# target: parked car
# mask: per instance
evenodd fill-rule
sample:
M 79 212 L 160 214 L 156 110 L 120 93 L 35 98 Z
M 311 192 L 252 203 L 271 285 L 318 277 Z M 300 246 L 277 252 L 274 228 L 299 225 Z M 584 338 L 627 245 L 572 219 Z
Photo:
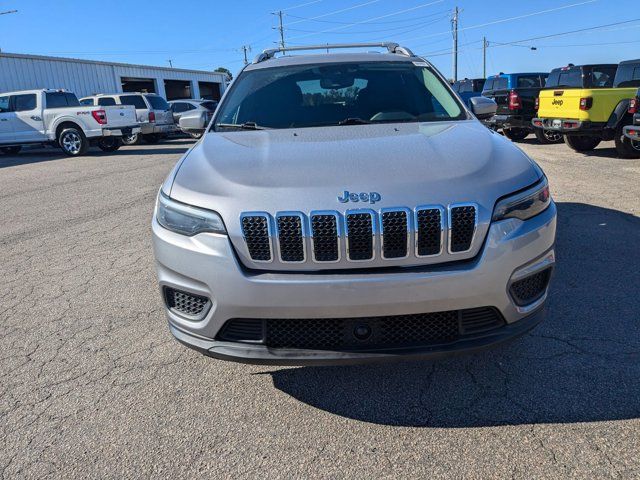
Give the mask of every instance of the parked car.
M 624 127 L 632 122 L 631 117 L 628 113 L 629 102 L 640 85 L 640 60 L 621 62 L 621 65 L 608 64 L 575 66 L 571 65 L 553 70 L 547 80 L 545 87 L 540 93 L 538 116 L 532 120 L 534 127 L 563 134 L 566 144 L 577 152 L 584 152 L 595 149 L 601 141 L 615 140 L 615 145 L 618 155 L 623 158 L 634 157 L 638 154 L 622 131 Z
M 242 71 L 224 95 L 205 136 L 178 163 L 160 188 L 151 226 L 159 285 L 171 332 L 183 344 L 216 358 L 253 363 L 282 364 L 323 364 L 433 357 L 485 348 L 524 334 L 544 318 L 548 285 L 555 262 L 556 209 L 549 192 L 548 182 L 540 167 L 511 142 L 485 127 L 479 120 L 495 115 L 495 101 L 482 97 L 471 98 L 469 109 L 430 62 L 393 43 L 304 47 L 318 51 L 352 48 L 350 53 L 275 56 L 281 49 L 267 50 Z M 388 53 L 357 52 L 373 46 L 386 46 Z
M 531 73 L 501 73 L 487 79 L 482 95 L 495 100 L 498 106 L 496 115 L 486 123 L 496 130 L 501 129 L 506 137 L 514 141 L 524 140 L 530 133 L 535 133 L 538 140 L 544 144 L 557 143 L 562 141 L 562 135 L 557 132 L 534 129 L 531 122 L 536 115 L 536 102 L 540 91 L 544 86 L 548 73 L 538 72 Z
M 453 89 L 468 106 L 469 104 L 469 100 L 472 98 L 477 97 L 482 95 L 483 87 L 485 83 L 485 79 L 468 79 L 466 78 L 453 83 L 452 86 Z
M 628 113 L 633 116 L 633 121 L 632 125 L 626 126 L 624 128 L 624 134 L 627 138 L 631 140 L 631 144 L 634 149 L 640 151 L 640 89 L 637 90 L 636 97 L 632 99 L 629 106 Z
M 177 100 L 169 102 L 173 116 L 174 121 L 182 131 L 197 139 L 201 138 L 213 115 L 218 103 L 217 101 L 209 100 L 188 100 Z
M 153 93 L 135 93 L 128 93 L 102 94 L 82 98 L 80 102 L 84 105 L 110 106 L 112 105 L 130 105 L 135 108 L 137 119 L 140 124 L 141 130 L 140 134 L 143 140 L 148 143 L 156 143 L 163 137 L 174 131 L 176 127 L 173 120 L 173 116 L 169 105 L 165 99 L 158 95 Z M 137 143 L 139 140 L 138 134 L 133 134 L 122 139 L 124 144 L 129 145 Z
M 90 145 L 96 145 L 104 151 L 116 151 L 120 146 L 122 136 L 136 134 L 140 131 L 133 108 L 124 106 L 100 107 L 81 106 L 75 94 L 64 90 L 40 89 L 34 90 L 11 92 L 0 94 L 0 152 L 7 154 L 17 154 L 25 145 L 58 145 L 69 157 L 85 154 Z

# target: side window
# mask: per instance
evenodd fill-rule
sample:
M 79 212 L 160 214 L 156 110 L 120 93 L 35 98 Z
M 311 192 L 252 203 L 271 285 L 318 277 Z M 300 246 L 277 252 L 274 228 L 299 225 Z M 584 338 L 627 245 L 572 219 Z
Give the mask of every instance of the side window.
M 121 95 L 120 98 L 120 103 L 123 105 L 131 105 L 138 109 L 148 109 L 147 105 L 142 96 L 138 95 Z
M 63 92 L 47 92 L 46 95 L 46 109 L 64 108 L 68 106 L 67 99 Z
M 114 98 L 110 97 L 101 97 L 99 98 L 98 99 L 98 105 L 103 106 L 111 106 L 116 105 L 116 102 Z
M 472 91 L 472 85 L 469 81 L 465 81 L 460 84 L 460 92 L 463 93 L 468 93 Z
M 485 80 L 474 80 L 474 87 L 473 91 L 478 93 L 483 91 Z
M 503 77 L 501 77 L 495 79 L 493 85 L 493 90 L 506 90 L 508 87 L 508 79 Z
M 187 109 L 187 104 L 185 103 L 180 102 L 178 103 L 174 103 L 172 106 L 172 111 L 176 113 L 182 113 L 186 111 Z
M 454 92 L 459 93 L 460 91 L 460 82 L 454 82 L 452 85 L 452 90 L 453 88 Z
M 541 77 L 537 75 L 533 76 L 522 76 L 518 77 L 517 84 L 517 88 L 534 88 L 542 86 L 541 81 Z
M 84 106 L 93 106 L 94 104 L 94 100 L 91 98 L 86 98 L 88 99 L 84 99 L 80 100 L 80 104 Z
M 187 103 L 185 105 L 186 110 L 185 111 L 195 110 L 197 107 L 191 104 Z
M 37 100 L 35 94 L 24 94 L 12 96 L 13 102 L 13 110 L 17 112 L 26 111 L 30 111 L 35 109 L 37 105 Z
M 493 90 L 494 80 L 495 79 L 487 79 L 484 84 L 483 91 L 486 91 Z
M 8 112 L 9 110 L 9 101 L 10 97 L 8 96 L 0 96 L 0 113 Z

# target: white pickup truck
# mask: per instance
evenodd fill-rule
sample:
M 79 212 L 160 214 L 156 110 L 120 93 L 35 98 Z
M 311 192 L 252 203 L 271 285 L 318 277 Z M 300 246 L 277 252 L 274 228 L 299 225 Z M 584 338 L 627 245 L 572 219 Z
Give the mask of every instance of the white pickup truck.
M 17 154 L 23 146 L 40 144 L 58 146 L 69 156 L 76 156 L 84 154 L 92 144 L 106 151 L 115 151 L 120 147 L 122 136 L 140 133 L 140 126 L 137 121 L 135 109 L 131 106 L 121 105 L 105 107 L 93 107 L 81 106 L 75 94 L 64 90 L 55 90 L 41 89 L 0 94 L 0 153 L 9 154 Z

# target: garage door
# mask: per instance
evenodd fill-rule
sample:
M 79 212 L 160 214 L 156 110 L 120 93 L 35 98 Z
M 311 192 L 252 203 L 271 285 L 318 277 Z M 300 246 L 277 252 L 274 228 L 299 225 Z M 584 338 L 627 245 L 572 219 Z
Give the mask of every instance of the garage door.
M 221 96 L 220 90 L 220 86 L 218 83 L 210 82 L 199 82 L 200 95 L 202 99 L 216 100 L 220 100 Z
M 157 93 L 156 83 L 154 79 L 137 78 L 129 77 L 121 77 L 122 89 L 123 92 L 136 92 L 153 93 Z
M 189 99 L 192 98 L 191 85 L 190 81 L 172 80 L 165 80 L 164 83 L 166 96 L 167 100 Z

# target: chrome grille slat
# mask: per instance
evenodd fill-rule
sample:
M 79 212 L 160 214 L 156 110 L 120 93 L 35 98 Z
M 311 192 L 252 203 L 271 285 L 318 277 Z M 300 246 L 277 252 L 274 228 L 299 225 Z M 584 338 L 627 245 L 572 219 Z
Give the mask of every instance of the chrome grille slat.
M 373 211 L 365 210 L 357 210 L 353 211 L 347 211 L 346 217 L 347 256 L 350 261 L 358 262 L 363 261 L 369 261 L 375 259 L 375 241 L 374 230 L 376 226 L 375 219 L 376 215 Z
M 454 204 L 449 207 L 449 254 L 463 253 L 469 251 L 472 247 L 478 220 L 478 207 L 474 204 Z
M 287 263 L 303 263 L 306 259 L 306 254 L 304 224 L 305 224 L 304 217 L 300 212 L 281 212 L 276 215 L 276 224 L 279 255 L 280 261 Z
M 415 253 L 417 257 L 427 257 L 436 256 L 442 254 L 444 239 L 444 211 L 442 207 L 436 206 L 424 206 L 416 208 L 415 213 L 416 246 Z
M 341 234 L 340 229 L 339 214 L 335 212 L 326 211 L 328 212 L 311 212 L 310 218 L 312 249 L 313 261 L 320 263 L 330 263 L 340 261 L 340 240 Z
M 397 209 L 383 209 L 381 213 L 381 244 L 382 258 L 387 259 L 399 259 L 408 257 L 409 253 L 409 249 L 411 226 L 411 218 L 409 209 L 399 208 Z
M 246 213 L 241 216 L 241 224 L 244 237 L 251 259 L 256 262 L 271 262 L 273 259 L 273 255 L 271 237 L 271 232 L 269 215 L 265 213 L 256 212 L 254 213 Z

